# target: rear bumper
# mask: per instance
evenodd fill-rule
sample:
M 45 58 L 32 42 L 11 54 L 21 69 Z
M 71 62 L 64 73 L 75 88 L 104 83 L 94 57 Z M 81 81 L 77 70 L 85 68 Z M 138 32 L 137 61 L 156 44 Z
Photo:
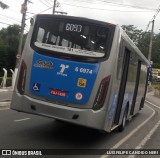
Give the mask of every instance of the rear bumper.
M 52 103 L 39 100 L 29 97 L 25 95 L 20 95 L 19 93 L 15 92 L 13 92 L 13 97 L 11 105 L 11 109 L 19 111 L 33 114 L 40 115 L 57 119 L 72 123 L 84 126 L 101 130 L 104 130 L 104 125 L 105 111 L 101 110 L 102 111 L 95 111 L 91 109 L 83 109 L 75 108 L 67 106 L 54 104 Z

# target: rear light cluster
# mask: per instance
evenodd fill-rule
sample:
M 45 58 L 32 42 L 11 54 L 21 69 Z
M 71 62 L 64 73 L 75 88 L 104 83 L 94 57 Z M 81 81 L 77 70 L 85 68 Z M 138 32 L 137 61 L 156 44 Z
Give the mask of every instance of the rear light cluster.
M 25 86 L 26 75 L 27 67 L 24 61 L 23 60 L 21 64 L 20 71 L 18 81 L 17 90 L 18 88 L 19 93 L 23 95 L 24 94 Z
M 98 90 L 96 98 L 94 103 L 93 110 L 98 110 L 103 106 L 106 96 L 109 84 L 110 78 L 110 76 L 105 77 L 103 80 L 102 80 Z

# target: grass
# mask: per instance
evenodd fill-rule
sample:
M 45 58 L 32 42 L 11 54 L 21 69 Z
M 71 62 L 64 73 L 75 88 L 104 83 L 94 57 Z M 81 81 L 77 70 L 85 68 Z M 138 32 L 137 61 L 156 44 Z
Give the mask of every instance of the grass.
M 160 90 L 160 83 L 152 83 L 152 87 L 155 89 L 156 89 Z
M 7 77 L 6 86 L 7 87 L 11 86 L 12 81 L 12 77 Z M 0 77 L 0 87 L 3 79 L 3 78 L 4 77 Z

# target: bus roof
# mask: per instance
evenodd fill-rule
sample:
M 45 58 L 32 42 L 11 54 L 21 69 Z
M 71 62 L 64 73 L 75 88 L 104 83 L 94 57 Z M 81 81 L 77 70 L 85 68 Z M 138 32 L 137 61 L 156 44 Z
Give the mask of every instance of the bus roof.
M 123 29 L 118 25 L 116 26 L 119 27 L 122 35 L 125 40 L 130 44 L 135 51 L 143 60 L 144 62 L 145 60 L 146 64 L 148 64 L 149 67 L 150 63 L 148 60 L 139 49 L 135 44 L 129 37 Z
M 46 14 L 37 14 L 34 16 L 39 16 L 44 17 L 42 16 L 50 18 L 49 17 L 65 18 L 64 17 L 67 19 L 73 19 L 82 20 L 87 22 L 90 21 L 88 22 L 93 22 L 101 24 L 105 24 L 110 25 L 114 27 L 116 27 L 116 24 L 111 23 L 103 21 L 97 20 L 91 18 L 81 17 L 75 16 L 61 15 Z

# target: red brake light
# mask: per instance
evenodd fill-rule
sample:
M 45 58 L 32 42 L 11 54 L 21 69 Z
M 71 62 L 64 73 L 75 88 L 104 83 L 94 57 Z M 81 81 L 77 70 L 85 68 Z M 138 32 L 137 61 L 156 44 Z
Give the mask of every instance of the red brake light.
M 99 109 L 103 106 L 106 96 L 109 84 L 110 78 L 110 76 L 105 77 L 103 80 L 102 80 L 98 90 L 97 94 L 93 108 L 94 110 L 98 110 Z
M 23 95 L 24 93 L 25 85 L 26 73 L 27 67 L 24 61 L 22 61 L 20 69 L 19 77 L 18 82 L 17 88 L 19 92 L 19 93 Z

